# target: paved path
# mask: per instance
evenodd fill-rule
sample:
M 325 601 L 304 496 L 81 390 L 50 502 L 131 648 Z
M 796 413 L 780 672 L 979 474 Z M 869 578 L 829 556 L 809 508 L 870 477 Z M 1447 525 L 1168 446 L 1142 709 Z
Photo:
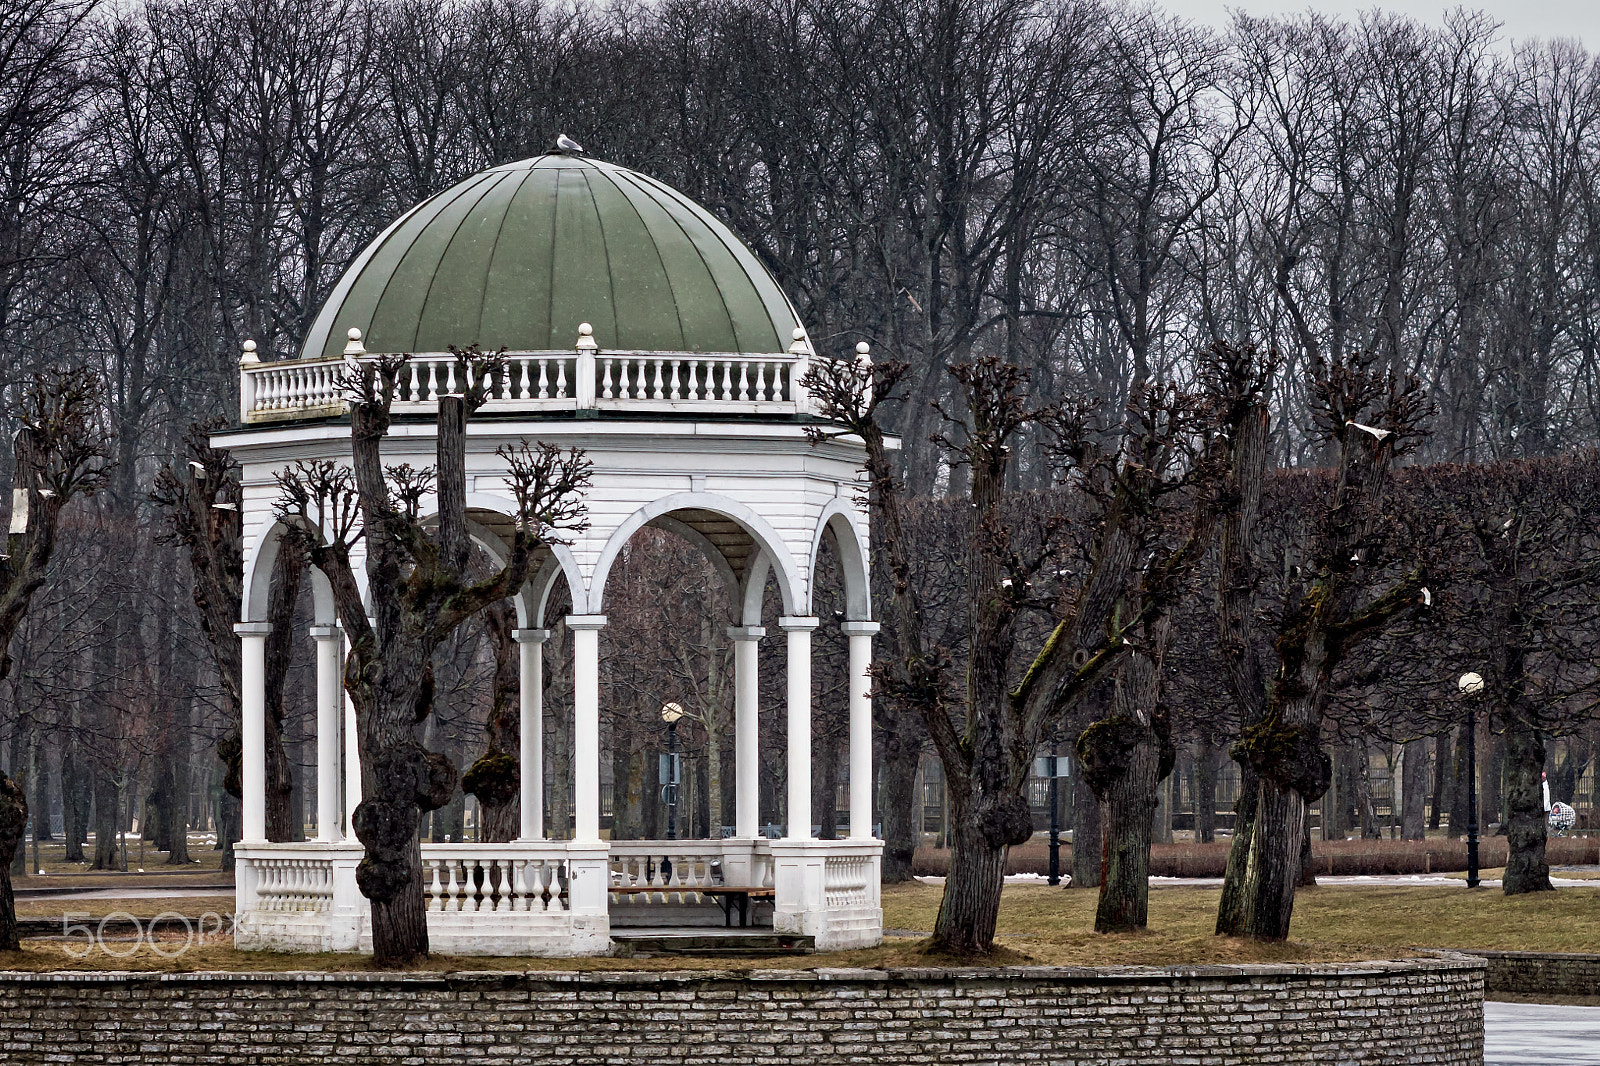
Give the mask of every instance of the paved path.
M 1490 1002 L 1485 1004 L 1485 1066 L 1600 1066 L 1600 1007 L 1589 1007 Z

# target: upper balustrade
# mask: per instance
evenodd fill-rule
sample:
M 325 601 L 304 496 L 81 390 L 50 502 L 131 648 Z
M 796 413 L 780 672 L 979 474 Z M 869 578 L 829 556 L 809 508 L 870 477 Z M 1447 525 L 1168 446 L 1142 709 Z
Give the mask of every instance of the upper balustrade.
M 505 352 L 506 372 L 491 384 L 483 414 L 583 412 L 675 413 L 777 417 L 815 413 L 803 383 L 811 353 L 804 332 L 797 329 L 788 352 L 767 354 L 603 351 L 597 347 L 588 324 L 582 325 L 573 351 Z M 240 365 L 240 420 L 246 425 L 342 414 L 348 406 L 342 380 L 349 365 L 379 358 L 363 348 L 359 330 L 352 330 L 343 357 L 260 362 L 250 341 Z M 456 356 L 446 352 L 409 355 L 392 407 L 395 413 L 432 413 L 440 395 L 448 395 L 473 382 L 459 382 Z

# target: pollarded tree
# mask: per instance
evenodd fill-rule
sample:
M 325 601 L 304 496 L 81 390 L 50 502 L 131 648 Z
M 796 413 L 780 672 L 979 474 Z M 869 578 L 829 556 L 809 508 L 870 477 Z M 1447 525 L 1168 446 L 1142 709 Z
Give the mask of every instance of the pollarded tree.
M 1386 491 L 1395 459 L 1416 444 L 1427 409 L 1416 380 L 1377 370 L 1371 354 L 1311 362 L 1318 431 L 1337 451 L 1339 466 L 1330 501 L 1312 523 L 1312 542 L 1300 579 L 1291 583 L 1275 638 L 1276 670 L 1257 722 L 1247 723 L 1232 751 L 1234 759 L 1253 773 L 1256 785 L 1253 809 L 1240 807 L 1218 915 L 1217 934 L 1279 940 L 1287 938 L 1300 871 L 1306 811 L 1328 788 L 1332 765 L 1319 740 L 1335 670 L 1356 646 L 1423 601 L 1421 572 L 1414 570 L 1375 596 L 1369 595 L 1370 575 L 1379 572 Z M 1242 470 L 1259 462 L 1242 454 L 1254 439 L 1241 432 L 1232 434 L 1233 469 Z M 1224 627 L 1233 628 L 1232 614 L 1248 615 L 1248 604 L 1224 604 Z M 1236 384 L 1249 411 L 1249 369 L 1244 367 L 1245 380 Z
M 193 600 L 227 699 L 228 732 L 218 744 L 218 756 L 226 767 L 224 789 L 236 799 L 241 799 L 241 643 L 232 626 L 241 616 L 244 565 L 240 473 L 229 451 L 210 447 L 209 436 L 223 424 L 219 421 L 191 425 L 183 437 L 183 460 L 158 470 L 150 499 L 166 511 L 168 538 L 187 549 L 191 572 Z M 292 781 L 289 758 L 283 743 L 285 685 L 292 653 L 292 621 L 305 570 L 305 555 L 291 546 L 279 552 L 272 571 L 267 619 L 273 627 L 265 648 L 266 748 L 266 832 L 270 841 L 294 840 L 297 816 L 291 809 Z M 224 857 L 224 867 L 231 865 L 231 839 Z
M 513 594 L 526 581 L 534 550 L 560 533 L 585 529 L 583 496 L 591 466 L 580 451 L 526 443 L 499 450 L 518 509 L 508 562 L 481 580 L 469 576 L 470 544 L 466 530 L 465 426 L 505 370 L 501 356 L 485 355 L 473 347 L 456 353 L 455 381 L 468 383 L 462 394 L 439 397 L 435 468 L 384 467 L 380 450 L 389 430 L 391 405 L 408 356 L 388 356 L 367 361 L 347 372 L 353 463 L 303 462 L 279 475 L 278 517 L 310 560 L 327 578 L 350 645 L 343 682 L 355 709 L 363 795 L 351 823 L 366 852 L 355 875 L 360 891 L 371 901 L 374 955 L 379 966 L 402 965 L 428 953 L 419 832 L 421 814 L 443 806 L 455 791 L 458 773 L 446 755 L 423 748 L 418 729 L 433 709 L 433 653 L 454 630 L 474 615 Z M 352 551 L 363 540 L 369 602 L 364 598 L 353 568 Z M 436 487 L 437 517 L 431 521 L 421 510 L 423 498 Z
M 969 466 L 969 519 L 951 534 L 964 535 L 967 585 L 966 670 L 957 680 L 950 651 L 928 635 L 914 579 L 902 490 L 889 459 L 876 411 L 903 381 L 904 363 L 873 364 L 821 359 L 808 377 L 808 387 L 835 428 L 814 431 L 814 440 L 850 432 L 865 441 L 876 545 L 887 559 L 886 652 L 874 665 L 875 688 L 883 698 L 923 718 L 944 766 L 951 807 L 952 856 L 933 941 L 936 949 L 973 956 L 992 950 L 1007 850 L 1033 834 L 1026 789 L 1034 754 L 1099 680 L 1135 663 L 1119 680 L 1109 715 L 1084 734 L 1108 833 L 1121 834 L 1113 846 L 1121 873 L 1102 891 L 1101 910 L 1117 916 L 1107 927 L 1140 921 L 1155 785 L 1172 763 L 1163 757 L 1157 701 L 1164 618 L 1184 566 L 1206 543 L 1204 493 L 1193 493 L 1195 527 L 1164 538 L 1161 500 L 1198 466 L 1179 457 L 1193 450 L 1200 413 L 1189 398 L 1165 388 L 1140 389 L 1125 425 L 1096 426 L 1091 404 L 1028 406 L 1025 372 L 992 356 L 951 367 L 967 411 L 945 440 L 955 461 Z M 1088 487 L 1097 525 L 1077 578 L 1065 564 L 1072 510 L 1061 506 L 1021 507 L 1004 490 L 1017 435 L 1028 426 L 1052 436 L 1060 481 Z M 1049 633 L 1036 650 L 1022 643 L 1027 616 L 1043 617 Z
M 109 465 L 109 439 L 98 423 L 101 394 L 100 380 L 88 370 L 41 374 L 15 388 L 13 416 L 21 423 L 14 440 L 14 476 L 10 525 L 5 554 L 0 555 L 0 681 L 9 674 L 12 663 L 8 646 L 28 611 L 33 596 L 44 584 L 56 543 L 60 514 L 73 497 L 93 495 L 105 483 Z M 27 821 L 28 807 L 24 793 L 4 772 L 0 772 L 0 950 L 19 950 L 9 862 L 20 841 Z

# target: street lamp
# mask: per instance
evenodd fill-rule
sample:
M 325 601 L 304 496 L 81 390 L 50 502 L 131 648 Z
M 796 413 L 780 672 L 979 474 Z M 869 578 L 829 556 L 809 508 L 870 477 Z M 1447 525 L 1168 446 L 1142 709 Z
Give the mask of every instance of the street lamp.
M 1050 755 L 1036 757 L 1035 776 L 1049 779 L 1050 828 L 1049 849 L 1049 871 L 1047 883 L 1052 886 L 1060 884 L 1059 780 L 1068 775 L 1062 771 L 1067 762 L 1059 755 L 1059 738 L 1052 735 Z
M 1478 808 L 1476 792 L 1475 725 L 1475 703 L 1472 698 L 1484 690 L 1484 679 L 1477 672 L 1467 672 L 1460 676 L 1458 683 L 1459 690 L 1467 697 L 1466 739 L 1468 790 L 1467 860 L 1468 864 L 1467 885 L 1470 889 L 1480 885 L 1479 868 L 1479 841 Z
M 661 709 L 661 717 L 668 727 L 668 752 L 665 779 L 662 785 L 662 797 L 668 811 L 667 840 L 676 840 L 675 810 L 677 801 L 678 783 L 677 723 L 684 715 L 684 709 L 677 702 L 667 702 Z

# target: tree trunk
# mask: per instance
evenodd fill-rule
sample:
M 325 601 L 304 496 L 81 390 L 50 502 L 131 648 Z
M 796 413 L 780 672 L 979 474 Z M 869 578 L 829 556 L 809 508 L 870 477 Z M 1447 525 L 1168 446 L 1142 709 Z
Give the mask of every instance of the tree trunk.
M 952 846 L 945 887 L 935 926 L 935 942 L 943 949 L 959 955 L 982 954 L 990 950 L 997 920 L 1008 848 L 992 844 L 969 814 L 961 809 L 965 805 L 953 798 Z
M 1433 831 L 1439 830 L 1444 809 L 1448 800 L 1451 761 L 1450 754 L 1450 733 L 1446 731 L 1434 736 L 1430 745 L 1432 757 L 1431 769 L 1432 775 L 1432 789 L 1431 804 L 1426 827 Z
M 1542 772 L 1545 759 L 1545 738 L 1527 708 L 1514 706 L 1507 717 L 1505 736 L 1509 818 L 1508 833 L 1508 859 L 1503 880 L 1504 894 L 1510 895 L 1553 890 L 1546 857 L 1547 819 L 1543 804 Z
M 1073 797 L 1073 816 L 1072 867 L 1070 888 L 1097 888 L 1102 884 L 1103 838 L 1100 805 L 1084 778 L 1081 771 L 1072 779 Z
M 1427 739 L 1416 739 L 1404 744 L 1402 750 L 1402 766 L 1400 785 L 1401 837 L 1406 840 L 1417 841 L 1425 839 L 1425 808 L 1428 786 L 1427 762 L 1429 745 Z
M 1219 906 L 1215 935 L 1239 937 L 1245 935 L 1246 906 L 1243 894 L 1260 788 L 1258 774 L 1242 762 L 1239 766 L 1240 780 L 1239 792 L 1235 805 L 1233 830 Z
M 908 711 L 878 714 L 883 733 L 884 753 L 879 769 L 879 778 L 883 835 L 882 882 L 888 884 L 907 882 L 912 878 L 912 865 L 916 848 L 920 839 L 920 798 L 915 787 L 923 740 L 920 721 Z M 889 700 L 875 701 L 875 710 Z
M 1382 839 L 1383 833 L 1376 814 L 1371 777 L 1371 752 L 1364 742 L 1356 746 L 1354 750 L 1356 761 L 1356 788 L 1362 840 Z
M 1159 742 L 1153 733 L 1146 733 L 1125 753 L 1125 771 L 1099 789 L 1103 839 L 1102 879 L 1094 929 L 1101 933 L 1132 931 L 1146 928 L 1148 917 L 1148 883 L 1152 823 L 1157 805 L 1158 765 L 1160 761 Z
M 1313 862 L 1312 841 L 1310 826 L 1310 804 L 1306 804 L 1302 817 L 1302 834 L 1300 852 L 1299 876 L 1296 883 L 1297 888 L 1304 887 L 1314 887 L 1317 883 Z
M 18 931 L 9 859 L 20 849 L 29 815 L 29 808 L 23 790 L 0 770 L 0 951 L 19 951 L 21 947 Z
M 1450 813 L 1448 831 L 1448 839 L 1458 839 L 1463 836 L 1470 818 L 1469 793 L 1473 771 L 1467 760 L 1467 726 L 1455 729 L 1455 742 L 1453 756 L 1447 769 L 1451 775 Z
M 1194 828 L 1196 843 L 1211 843 L 1215 841 L 1216 814 L 1217 752 L 1209 737 L 1201 737 L 1196 744 L 1194 754 Z

